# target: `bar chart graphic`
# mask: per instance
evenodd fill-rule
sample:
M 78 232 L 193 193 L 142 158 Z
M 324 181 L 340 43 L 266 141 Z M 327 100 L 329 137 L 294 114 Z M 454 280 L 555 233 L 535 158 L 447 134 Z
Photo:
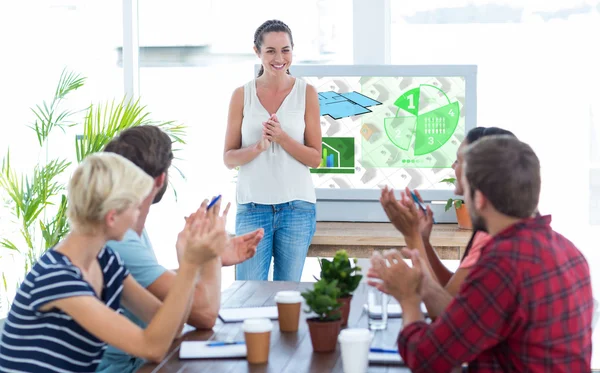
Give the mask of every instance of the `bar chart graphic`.
M 322 140 L 322 159 L 318 168 L 311 168 L 310 173 L 319 173 L 323 174 L 328 173 L 347 174 L 351 174 L 355 172 L 355 162 L 354 141 L 354 137 L 324 137 Z

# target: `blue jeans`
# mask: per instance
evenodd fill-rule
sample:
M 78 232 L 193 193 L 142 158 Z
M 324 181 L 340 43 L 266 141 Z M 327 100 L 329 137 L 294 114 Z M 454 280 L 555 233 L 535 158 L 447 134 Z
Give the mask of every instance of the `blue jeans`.
M 274 268 L 273 281 L 300 281 L 301 276 L 308 249 L 316 228 L 316 211 L 315 204 L 299 200 L 295 200 L 290 202 L 273 205 L 265 205 L 252 203 L 238 204 L 236 219 L 236 235 L 246 234 L 260 228 L 264 228 L 264 237 L 259 244 L 254 257 L 236 266 L 236 280 L 267 280 L 272 256 L 274 260 Z

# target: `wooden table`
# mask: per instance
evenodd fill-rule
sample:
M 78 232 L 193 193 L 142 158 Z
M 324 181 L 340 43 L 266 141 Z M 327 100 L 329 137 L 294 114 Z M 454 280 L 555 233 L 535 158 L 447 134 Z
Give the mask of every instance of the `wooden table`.
M 275 321 L 271 337 L 269 361 L 267 365 L 251 365 L 244 359 L 180 360 L 178 356 L 180 340 L 223 340 L 234 335 L 236 340 L 243 339 L 241 323 L 225 324 L 219 322 L 211 331 L 195 331 L 185 334 L 183 338 L 175 342 L 165 360 L 159 364 L 146 364 L 137 372 L 218 372 L 222 373 L 235 372 L 266 372 L 281 373 L 322 372 L 343 372 L 339 344 L 333 353 L 313 353 L 305 315 L 303 311 L 298 333 L 280 333 L 277 321 Z M 312 287 L 312 283 L 245 281 L 237 281 L 222 294 L 222 308 L 274 305 L 274 294 L 281 290 L 302 290 Z M 368 286 L 362 283 L 354 294 L 349 319 L 349 327 L 368 327 L 367 317 L 362 311 L 367 295 Z M 401 319 L 388 319 L 388 330 L 376 332 L 372 347 L 394 348 L 401 325 Z M 369 372 L 385 373 L 390 372 L 411 372 L 408 368 L 400 366 L 370 365 Z
M 406 243 L 402 234 L 390 223 L 364 223 L 342 222 L 318 222 L 316 230 L 308 252 L 308 257 L 333 257 L 336 251 L 342 249 L 346 249 L 351 257 L 364 258 L 371 257 L 373 250 L 400 249 L 405 247 Z M 449 259 L 460 260 L 473 231 L 460 229 L 456 224 L 434 224 L 430 240 L 432 245 L 441 259 Z

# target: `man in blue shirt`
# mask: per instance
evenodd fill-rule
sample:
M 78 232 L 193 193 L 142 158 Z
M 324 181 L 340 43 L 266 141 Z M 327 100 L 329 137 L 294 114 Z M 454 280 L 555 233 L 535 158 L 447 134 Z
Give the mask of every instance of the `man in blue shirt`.
M 159 299 L 164 301 L 175 279 L 175 273 L 166 269 L 158 263 L 144 226 L 151 205 L 159 202 L 167 189 L 168 181 L 168 171 L 173 158 L 171 138 L 156 126 L 145 125 L 131 128 L 122 132 L 106 146 L 105 151 L 120 154 L 134 163 L 155 179 L 151 194 L 141 204 L 139 218 L 133 229 L 129 230 L 122 241 L 111 241 L 107 244 L 113 251 L 117 252 L 136 281 L 146 288 Z M 238 264 L 251 257 L 255 254 L 257 246 L 264 234 L 262 229 L 248 234 L 230 239 L 222 256 L 203 266 L 196 288 L 191 312 L 187 324 L 200 329 L 211 329 L 214 325 L 219 312 L 221 289 L 221 267 Z M 133 372 L 144 364 L 143 360 L 132 357 L 110 346 L 106 351 L 97 372 Z M 123 314 L 145 329 L 146 324 L 124 308 Z M 220 202 L 213 208 L 220 209 Z

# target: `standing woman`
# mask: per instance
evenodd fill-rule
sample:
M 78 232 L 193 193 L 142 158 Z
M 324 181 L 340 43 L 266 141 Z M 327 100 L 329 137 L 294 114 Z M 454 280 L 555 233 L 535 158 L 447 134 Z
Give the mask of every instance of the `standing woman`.
M 272 256 L 274 260 L 274 281 L 299 281 L 308 249 L 316 228 L 315 191 L 308 167 L 318 167 L 321 161 L 321 137 L 319 103 L 316 89 L 302 80 L 291 76 L 288 71 L 292 61 L 293 40 L 291 31 L 285 23 L 277 20 L 268 20 L 256 30 L 254 37 L 254 51 L 261 60 L 262 66 L 257 77 L 234 91 L 230 103 L 224 151 L 224 163 L 229 169 L 239 167 L 237 194 L 236 234 L 241 235 L 263 227 L 265 233 L 254 257 L 237 266 L 236 274 L 237 280 L 267 280 Z

